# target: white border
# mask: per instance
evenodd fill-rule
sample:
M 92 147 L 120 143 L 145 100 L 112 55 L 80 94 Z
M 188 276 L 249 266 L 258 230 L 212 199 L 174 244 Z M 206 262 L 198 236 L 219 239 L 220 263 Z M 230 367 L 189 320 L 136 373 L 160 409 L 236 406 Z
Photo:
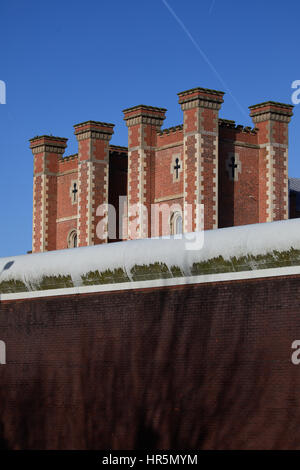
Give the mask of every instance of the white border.
M 161 279 L 145 281 L 137 281 L 122 283 L 96 285 L 38 291 L 7 294 L 0 294 L 0 301 L 6 301 L 27 299 L 49 297 L 77 295 L 90 293 L 113 292 L 117 291 L 134 290 L 176 286 L 198 284 L 234 281 L 250 279 L 266 278 L 297 275 L 300 275 L 300 266 L 287 267 L 264 269 L 249 271 L 224 273 L 185 277 Z

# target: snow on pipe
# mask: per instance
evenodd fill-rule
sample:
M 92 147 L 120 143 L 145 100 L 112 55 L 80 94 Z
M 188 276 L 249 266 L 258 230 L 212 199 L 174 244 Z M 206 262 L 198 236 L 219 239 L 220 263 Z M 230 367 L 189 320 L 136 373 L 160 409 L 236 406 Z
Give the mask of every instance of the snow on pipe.
M 169 269 L 174 266 L 179 268 L 183 275 L 189 276 L 191 267 L 195 263 L 203 262 L 221 256 L 224 260 L 250 255 L 264 255 L 276 251 L 281 252 L 290 250 L 291 248 L 300 249 L 300 219 L 291 219 L 291 220 L 234 227 L 205 231 L 203 247 L 199 248 L 196 243 L 193 250 L 192 237 L 196 234 L 189 234 L 179 239 L 173 236 L 167 239 L 159 238 L 135 240 L 57 251 L 0 258 L 0 283 L 4 281 L 17 280 L 27 283 L 36 283 L 45 276 L 70 276 L 75 286 L 81 284 L 81 276 L 89 272 L 102 272 L 121 268 L 132 280 L 132 267 L 137 266 L 148 266 L 156 263 L 165 264 Z M 188 243 L 191 249 L 186 249 Z

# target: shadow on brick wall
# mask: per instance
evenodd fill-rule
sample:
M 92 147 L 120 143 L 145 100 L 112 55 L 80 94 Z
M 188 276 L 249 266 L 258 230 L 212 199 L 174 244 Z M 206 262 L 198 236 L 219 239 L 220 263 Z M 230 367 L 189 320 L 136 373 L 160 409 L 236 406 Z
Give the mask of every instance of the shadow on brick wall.
M 14 449 L 208 449 L 298 448 L 297 431 L 300 424 L 298 391 L 300 384 L 295 369 L 289 362 L 290 340 L 300 334 L 295 293 L 299 285 L 288 280 L 267 280 L 230 284 L 161 289 L 150 291 L 84 296 L 60 299 L 40 299 L 28 305 L 22 318 L 23 305 L 16 303 L 10 313 L 11 333 L 26 337 L 17 361 L 0 370 L 1 384 L 5 386 L 1 393 L 0 418 L 3 447 Z M 285 295 L 289 303 L 287 317 L 282 308 Z

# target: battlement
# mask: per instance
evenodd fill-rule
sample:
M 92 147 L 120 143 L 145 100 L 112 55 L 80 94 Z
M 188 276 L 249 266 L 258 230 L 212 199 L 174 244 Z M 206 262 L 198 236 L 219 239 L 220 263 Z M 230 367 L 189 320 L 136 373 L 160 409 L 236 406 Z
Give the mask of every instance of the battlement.
M 59 162 L 62 163 L 64 163 L 78 159 L 78 153 L 76 154 L 70 155 L 62 157 L 59 158 Z
M 219 127 L 231 129 L 233 129 L 239 132 L 251 133 L 252 134 L 257 134 L 258 130 L 258 128 L 254 127 L 253 128 L 249 126 L 245 126 L 237 124 L 236 124 L 234 120 L 220 119 L 219 120 Z
M 111 145 L 109 147 L 110 152 L 114 152 L 128 154 L 128 147 L 123 146 Z

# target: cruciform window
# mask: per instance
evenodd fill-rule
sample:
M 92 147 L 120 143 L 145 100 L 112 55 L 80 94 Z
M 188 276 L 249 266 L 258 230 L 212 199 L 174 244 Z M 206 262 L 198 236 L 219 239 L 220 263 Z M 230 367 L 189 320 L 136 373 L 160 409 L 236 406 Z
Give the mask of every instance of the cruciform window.
M 170 172 L 173 178 L 173 183 L 174 183 L 180 180 L 180 174 L 183 170 L 183 164 L 181 160 L 181 156 L 180 154 L 176 154 L 172 156 L 172 159 L 170 168 Z
M 71 199 L 72 204 L 76 204 L 78 201 L 78 182 L 76 181 L 72 181 L 70 189 L 70 193 Z
M 242 167 L 241 160 L 240 162 L 239 155 L 236 153 L 229 153 L 228 157 L 226 161 L 226 169 L 228 173 L 229 179 L 232 181 L 238 181 L 239 175 L 241 173 Z

